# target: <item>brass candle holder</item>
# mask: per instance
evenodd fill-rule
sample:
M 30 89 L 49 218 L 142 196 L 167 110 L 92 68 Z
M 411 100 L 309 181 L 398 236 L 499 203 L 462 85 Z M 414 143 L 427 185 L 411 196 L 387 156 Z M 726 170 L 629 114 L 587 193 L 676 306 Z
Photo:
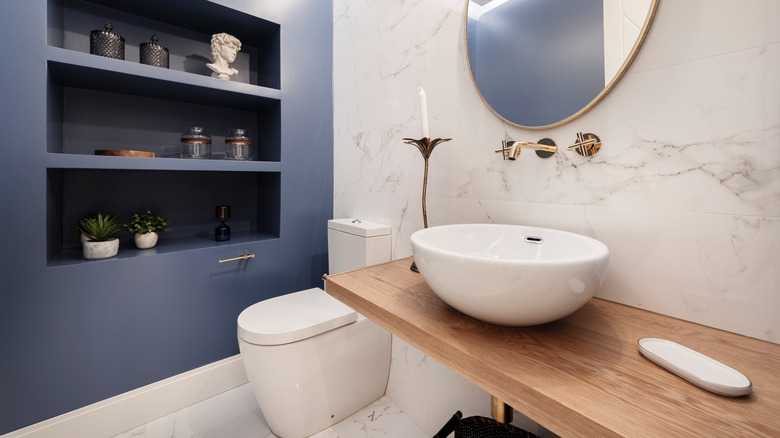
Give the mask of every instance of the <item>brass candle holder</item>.
M 435 147 L 440 144 L 452 140 L 451 138 L 436 138 L 432 140 L 426 136 L 420 139 L 404 138 L 403 137 L 404 143 L 414 145 L 421 153 L 424 159 L 424 172 L 422 196 L 422 208 L 424 224 L 424 228 L 428 227 L 426 202 L 427 186 L 429 159 Z M 419 272 L 414 261 L 410 268 L 415 272 Z

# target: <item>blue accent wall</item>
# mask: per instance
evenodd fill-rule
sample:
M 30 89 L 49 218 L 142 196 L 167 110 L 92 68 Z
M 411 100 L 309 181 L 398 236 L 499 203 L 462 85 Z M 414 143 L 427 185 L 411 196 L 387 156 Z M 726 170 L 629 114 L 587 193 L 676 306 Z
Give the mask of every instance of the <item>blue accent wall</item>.
M 327 271 L 327 220 L 332 217 L 333 181 L 332 37 L 332 1 L 315 0 L 285 0 L 283 7 L 276 2 L 256 2 L 256 11 L 267 9 L 280 26 L 281 80 L 281 154 L 277 176 L 260 183 L 276 184 L 278 216 L 278 238 L 240 240 L 128 258 L 117 258 L 59 266 L 48 263 L 51 212 L 63 209 L 51 195 L 62 188 L 61 169 L 48 169 L 47 130 L 47 15 L 52 13 L 45 0 L 4 0 L 0 17 L 0 40 L 5 42 L 4 68 L 0 86 L 2 104 L 0 174 L 0 229 L 4 230 L 0 255 L 0 435 L 236 354 L 236 318 L 244 308 L 263 299 L 321 285 L 321 275 Z M 249 262 L 218 264 L 217 259 L 236 256 L 248 250 L 257 256 Z M 240 190 L 238 176 L 226 190 Z
M 512 122 L 528 126 L 548 125 L 569 117 L 588 104 L 604 87 L 603 0 L 523 0 L 508 2 L 482 15 L 478 22 L 469 19 L 469 39 L 468 43 L 471 66 L 481 93 L 495 111 Z

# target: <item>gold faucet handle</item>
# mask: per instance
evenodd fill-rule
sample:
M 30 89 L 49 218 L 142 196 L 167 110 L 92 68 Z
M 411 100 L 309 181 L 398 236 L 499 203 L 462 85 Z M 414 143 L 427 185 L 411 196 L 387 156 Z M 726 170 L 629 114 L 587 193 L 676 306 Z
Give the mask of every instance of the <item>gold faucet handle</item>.
M 502 148 L 493 152 L 498 153 L 503 153 L 503 158 L 504 160 L 513 159 L 510 156 L 511 147 L 508 144 L 507 140 L 502 140 Z
M 577 139 L 574 145 L 568 147 L 569 150 L 573 150 L 583 156 L 589 157 L 595 155 L 600 149 L 602 145 L 600 138 L 596 134 L 577 132 Z

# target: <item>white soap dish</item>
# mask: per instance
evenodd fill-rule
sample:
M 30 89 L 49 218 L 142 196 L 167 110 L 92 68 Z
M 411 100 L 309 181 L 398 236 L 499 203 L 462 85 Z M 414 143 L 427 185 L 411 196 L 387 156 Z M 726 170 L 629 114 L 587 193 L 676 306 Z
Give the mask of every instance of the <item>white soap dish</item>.
M 726 396 L 736 397 L 749 394 L 752 390 L 752 382 L 741 373 L 711 358 L 674 342 L 655 338 L 643 338 L 638 341 L 639 351 L 648 359 L 696 385 L 714 393 Z

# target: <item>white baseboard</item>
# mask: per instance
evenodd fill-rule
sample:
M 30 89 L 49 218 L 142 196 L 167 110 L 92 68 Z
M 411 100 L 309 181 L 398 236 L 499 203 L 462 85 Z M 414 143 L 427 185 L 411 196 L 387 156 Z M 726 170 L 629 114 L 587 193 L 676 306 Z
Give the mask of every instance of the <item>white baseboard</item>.
M 0 438 L 59 438 L 68 437 L 91 438 L 108 438 L 144 424 L 246 383 L 248 381 L 240 354 L 148 385 L 0 436 Z

